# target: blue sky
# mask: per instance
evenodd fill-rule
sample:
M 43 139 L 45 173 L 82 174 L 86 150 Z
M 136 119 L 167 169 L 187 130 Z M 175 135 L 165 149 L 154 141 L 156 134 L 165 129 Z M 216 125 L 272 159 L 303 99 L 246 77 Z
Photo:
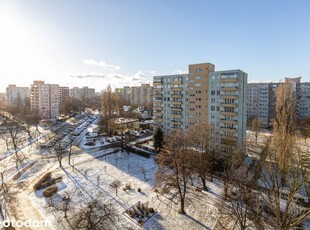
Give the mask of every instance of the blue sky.
M 100 91 L 110 82 L 113 86 L 134 85 L 151 81 L 153 75 L 169 74 L 187 71 L 188 64 L 206 62 L 214 63 L 217 70 L 240 69 L 248 73 L 249 81 L 279 81 L 285 77 L 301 76 L 303 81 L 310 81 L 310 1 L 268 0 L 194 0 L 188 1 L 176 0 L 103 0 L 99 1 L 57 0 L 50 1 L 44 0 L 0 0 L 0 91 L 4 91 L 7 84 L 16 84 L 20 86 L 27 86 L 34 80 L 39 79 L 72 87 L 87 85 Z

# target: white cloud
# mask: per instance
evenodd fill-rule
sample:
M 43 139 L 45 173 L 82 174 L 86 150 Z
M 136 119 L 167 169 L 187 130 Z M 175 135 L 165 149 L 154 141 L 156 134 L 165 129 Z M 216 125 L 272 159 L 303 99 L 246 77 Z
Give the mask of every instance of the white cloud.
M 72 75 L 69 77 L 74 78 L 84 79 L 89 78 L 100 78 L 102 79 L 107 77 L 104 74 L 100 73 L 96 73 L 90 72 L 92 73 L 84 73 Z
M 83 63 L 87 65 L 91 65 L 98 66 L 105 68 L 111 69 L 114 70 L 119 70 L 120 68 L 120 66 L 113 65 L 107 64 L 107 63 L 103 61 L 98 61 L 100 62 L 90 59 L 86 59 L 88 60 L 83 60 Z
M 186 74 L 189 72 L 186 70 L 182 70 L 178 69 L 172 72 L 174 73 L 171 74 Z

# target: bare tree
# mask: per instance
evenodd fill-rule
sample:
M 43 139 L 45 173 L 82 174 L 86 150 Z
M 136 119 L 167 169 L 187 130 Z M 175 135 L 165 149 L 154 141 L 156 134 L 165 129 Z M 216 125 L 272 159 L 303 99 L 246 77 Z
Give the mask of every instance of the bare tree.
M 289 160 L 291 156 L 292 148 L 295 142 L 295 113 L 294 106 L 295 100 L 291 84 L 286 83 L 284 84 L 280 84 L 276 90 L 275 94 L 276 96 L 275 111 L 275 115 L 273 127 L 273 141 L 274 143 L 273 148 L 275 152 L 277 160 L 282 173 L 281 174 L 282 178 L 280 183 L 285 183 L 285 179 L 286 173 L 288 169 Z
M 86 207 L 82 209 L 75 215 L 74 214 L 73 224 L 72 224 L 74 229 L 98 230 L 107 229 L 111 229 L 115 224 L 118 219 L 118 216 L 112 204 L 104 204 L 97 200 L 92 200 L 94 201 L 89 202 Z
M 7 170 L 7 165 L 5 161 L 3 159 L 0 163 L 0 170 L 1 184 L 1 188 L 0 190 L 6 192 L 8 189 L 8 187 L 4 179 L 4 175 Z
M 169 190 L 176 190 L 180 201 L 180 214 L 185 214 L 185 201 L 188 188 L 188 184 L 190 180 L 192 173 L 191 163 L 192 157 L 192 150 L 188 148 L 188 140 L 185 135 L 181 130 L 174 130 L 166 136 L 165 144 L 161 151 L 157 156 L 156 161 L 158 164 L 158 168 L 155 174 L 155 187 L 163 187 Z
M 62 161 L 64 153 L 64 149 L 65 150 L 59 143 L 57 143 L 54 148 L 54 151 L 56 155 L 57 159 L 59 163 L 59 167 L 62 167 Z
M 300 120 L 298 124 L 298 128 L 300 133 L 304 139 L 306 144 L 308 138 L 310 137 L 310 118 L 305 119 L 301 120 Z
M 191 126 L 188 134 L 191 146 L 194 148 L 193 154 L 194 154 L 192 162 L 192 168 L 197 174 L 202 183 L 204 191 L 208 190 L 206 183 L 207 177 L 209 173 L 211 179 L 212 181 L 212 165 L 214 162 L 213 160 L 214 156 L 214 152 L 210 144 L 212 140 L 212 128 L 206 123 L 201 123 Z
M 257 144 L 259 135 L 260 134 L 261 126 L 262 128 L 261 122 L 259 118 L 253 118 L 252 120 L 251 118 L 250 124 L 250 128 L 252 131 L 254 135 L 256 144 Z
M 108 85 L 106 89 L 103 92 L 101 98 L 101 111 L 103 115 L 101 116 L 100 121 L 101 124 L 100 125 L 105 127 L 105 130 L 108 135 L 112 134 L 111 133 L 110 124 L 113 113 L 116 109 L 117 111 L 117 102 L 115 94 L 112 91 L 111 85 Z
M 121 181 L 115 180 L 110 184 L 110 187 L 114 188 L 116 193 L 116 196 L 118 196 L 118 192 L 117 194 L 118 191 L 118 187 L 119 188 L 121 183 L 119 182 Z
M 266 160 L 263 166 L 262 174 L 260 180 L 263 185 L 267 190 L 264 196 L 266 208 L 271 214 L 269 216 L 275 227 L 284 230 L 293 229 L 299 227 L 305 219 L 310 216 L 310 209 L 309 205 L 300 205 L 304 202 L 300 202 L 300 197 L 304 197 L 305 192 L 309 195 L 309 179 L 310 173 L 299 148 L 294 144 L 290 149 L 289 155 L 286 161 L 287 170 L 284 172 L 281 163 L 278 158 L 279 157 L 277 153 L 278 149 L 276 141 L 272 141 L 270 145 L 266 145 L 265 150 L 267 154 Z M 285 178 L 284 184 L 283 182 L 283 178 Z
M 75 194 L 77 190 L 76 190 L 72 192 L 66 192 L 62 198 L 61 202 L 58 206 L 57 209 L 63 211 L 64 213 L 64 218 L 67 219 L 68 217 L 68 212 L 71 208 L 72 204 L 72 200 L 75 195 Z

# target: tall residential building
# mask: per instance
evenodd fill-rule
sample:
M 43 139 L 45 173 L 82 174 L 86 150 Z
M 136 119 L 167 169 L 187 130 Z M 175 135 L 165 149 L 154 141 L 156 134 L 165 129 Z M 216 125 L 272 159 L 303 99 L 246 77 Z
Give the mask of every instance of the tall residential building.
M 126 86 L 122 88 L 116 88 L 115 91 L 116 95 L 124 100 L 124 102 L 128 105 L 130 105 L 130 102 L 131 90 L 130 86 Z
M 247 119 L 256 118 L 260 119 L 263 127 L 267 127 L 271 125 L 275 115 L 275 92 L 280 83 L 249 83 L 247 89 Z M 310 82 L 300 82 L 301 78 L 300 77 L 296 78 L 285 78 L 285 82 L 292 85 L 295 101 L 294 105 L 296 113 L 296 119 L 301 120 L 299 119 L 310 118 Z
M 189 109 L 188 113 L 189 117 L 189 124 L 191 125 L 200 122 L 207 122 L 208 112 L 208 79 L 209 73 L 214 71 L 215 67 L 212 63 L 202 63 L 200 64 L 193 64 L 189 65 L 188 88 L 188 100 L 189 106 L 188 104 Z
M 154 104 L 153 113 L 155 123 L 161 126 L 165 132 L 171 129 L 177 128 L 186 129 L 192 125 L 198 123 L 207 123 L 214 127 L 214 141 L 212 143 L 216 149 L 227 150 L 232 145 L 242 146 L 246 130 L 246 96 L 247 74 L 239 70 L 214 71 L 214 65 L 209 63 L 189 65 L 189 74 L 161 76 L 154 76 L 153 80 L 154 90 Z
M 247 86 L 247 119 L 258 118 L 260 121 L 263 127 L 268 127 L 270 124 L 274 116 L 274 107 L 275 99 L 274 95 L 275 89 L 276 88 L 278 84 L 270 83 L 249 83 Z
M 152 103 L 153 97 L 153 87 L 149 84 L 142 84 L 141 86 L 131 87 L 131 94 L 130 99 L 131 105 L 146 106 L 151 106 L 153 102 Z
M 170 129 L 178 128 L 183 129 L 188 129 L 188 94 L 187 90 L 188 84 L 188 74 L 181 74 L 179 75 L 172 75 L 158 76 L 154 76 L 153 81 L 153 111 L 154 121 L 157 125 L 162 127 L 165 133 Z
M 307 118 L 310 119 L 310 82 L 304 82 L 299 84 L 299 91 L 297 103 L 297 115 L 298 119 L 303 119 Z
M 232 145 L 242 146 L 246 133 L 246 118 L 247 74 L 240 70 L 227 70 L 225 71 L 217 71 L 209 73 L 208 84 L 208 111 L 207 118 L 208 122 L 214 129 L 214 140 L 212 143 L 213 147 L 222 151 L 229 151 Z
M 18 87 L 15 85 L 8 85 L 8 88 L 7 86 L 6 90 L 7 106 L 11 107 L 16 106 L 20 106 L 24 104 L 26 99 L 30 97 L 30 91 L 29 87 Z
M 65 102 L 69 99 L 69 87 L 59 87 L 58 91 L 59 93 L 59 110 L 62 111 L 63 111 Z
M 31 109 L 34 110 L 38 110 L 38 111 L 43 119 L 57 119 L 59 116 L 59 85 L 53 84 L 47 84 L 46 85 L 44 81 L 34 81 L 30 88 L 31 88 Z
M 92 98 L 95 97 L 95 89 L 93 88 L 89 88 L 86 86 L 82 87 L 84 88 L 73 87 L 69 92 L 69 96 L 83 101 L 83 100 L 87 100 Z

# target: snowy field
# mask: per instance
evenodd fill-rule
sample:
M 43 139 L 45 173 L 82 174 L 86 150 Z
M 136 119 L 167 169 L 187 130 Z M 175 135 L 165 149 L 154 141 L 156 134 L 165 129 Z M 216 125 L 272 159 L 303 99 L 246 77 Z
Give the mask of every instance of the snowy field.
M 218 213 L 217 209 L 214 205 L 214 200 L 221 192 L 220 184 L 215 179 L 215 183 L 210 184 L 211 192 L 207 194 L 190 190 L 188 194 L 189 201 L 187 202 L 186 209 L 187 215 L 181 215 L 178 213 L 179 205 L 176 197 L 172 200 L 168 199 L 168 195 L 161 195 L 153 191 L 154 175 L 157 168 L 152 158 L 146 158 L 131 154 L 123 153 L 119 152 L 98 158 L 105 151 L 102 151 L 93 156 L 85 153 L 80 154 L 74 161 L 75 167 L 65 166 L 64 171 L 58 168 L 52 172 L 53 177 L 63 176 L 63 180 L 58 185 L 59 191 L 53 198 L 56 205 L 66 193 L 75 194 L 72 200 L 72 204 L 73 208 L 69 211 L 72 217 L 73 210 L 77 210 L 88 202 L 95 198 L 114 205 L 119 215 L 119 220 L 114 229 L 212 229 L 216 223 L 218 217 Z M 33 206 L 40 212 L 42 216 L 53 221 L 54 229 L 69 229 L 68 223 L 63 217 L 63 213 L 48 206 L 49 200 L 42 196 L 42 190 L 30 194 Z M 137 225 L 133 220 L 123 214 L 123 212 L 139 201 L 146 204 L 154 209 L 157 213 L 141 226 Z M 110 185 L 114 180 L 119 180 L 121 184 L 116 197 L 115 190 Z M 132 188 L 128 191 L 122 190 L 129 182 Z M 139 187 L 142 192 L 137 192 Z

